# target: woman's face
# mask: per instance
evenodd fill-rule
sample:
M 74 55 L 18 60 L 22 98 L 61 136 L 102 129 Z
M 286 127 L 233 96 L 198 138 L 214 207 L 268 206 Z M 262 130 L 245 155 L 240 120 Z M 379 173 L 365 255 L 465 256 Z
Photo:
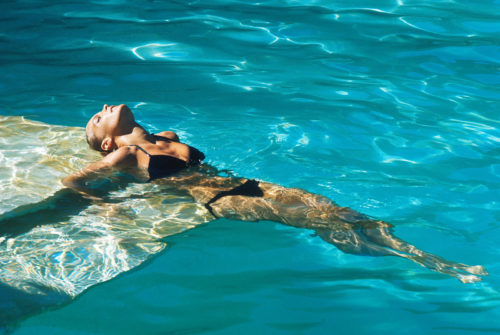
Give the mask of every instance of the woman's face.
M 117 106 L 113 105 L 109 106 L 105 104 L 100 112 L 96 113 L 88 122 L 86 128 L 87 137 L 94 137 L 101 141 L 108 136 L 112 138 L 115 136 L 122 135 L 130 131 L 135 123 L 134 117 L 130 109 L 126 105 L 122 104 Z

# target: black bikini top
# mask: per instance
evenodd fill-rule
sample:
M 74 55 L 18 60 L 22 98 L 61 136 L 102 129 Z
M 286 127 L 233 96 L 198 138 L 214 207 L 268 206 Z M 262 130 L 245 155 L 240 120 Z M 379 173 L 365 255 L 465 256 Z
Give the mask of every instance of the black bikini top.
M 148 172 L 150 177 L 148 181 L 168 176 L 178 172 L 189 167 L 199 165 L 204 160 L 205 156 L 202 152 L 197 149 L 193 147 L 189 146 L 190 153 L 189 157 L 189 161 L 185 161 L 181 159 L 172 156 L 164 155 L 151 155 L 141 147 L 138 145 L 128 145 L 130 146 L 134 146 L 146 154 L 149 158 Z

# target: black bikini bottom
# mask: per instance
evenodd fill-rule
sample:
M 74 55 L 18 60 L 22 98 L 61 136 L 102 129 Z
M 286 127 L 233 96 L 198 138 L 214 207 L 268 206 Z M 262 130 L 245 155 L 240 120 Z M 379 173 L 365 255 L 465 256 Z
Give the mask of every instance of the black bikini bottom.
M 246 182 L 227 191 L 222 191 L 217 194 L 204 205 L 212 215 L 217 218 L 212 209 L 211 204 L 223 197 L 228 196 L 235 195 L 239 195 L 253 197 L 261 197 L 264 195 L 262 191 L 258 186 L 259 182 L 253 179 L 251 180 L 247 180 Z

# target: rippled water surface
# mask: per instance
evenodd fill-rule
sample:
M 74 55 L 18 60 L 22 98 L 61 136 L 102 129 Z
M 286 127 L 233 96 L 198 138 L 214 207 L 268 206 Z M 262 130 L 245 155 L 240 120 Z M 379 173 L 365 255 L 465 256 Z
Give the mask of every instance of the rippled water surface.
M 500 332 L 500 268 L 498 242 L 500 238 L 500 1 L 493 1 L 237 1 L 19 1 L 0 2 L 0 220 L 0 333 L 35 334 L 248 334 L 258 332 L 266 334 L 480 334 Z M 205 209 L 180 196 L 165 197 L 161 185 L 133 184 L 113 191 L 106 203 L 93 203 L 62 191 L 59 178 L 99 158 L 88 150 L 82 133 L 86 120 L 105 103 L 131 105 L 139 121 L 152 131 L 172 129 L 187 143 L 207 153 L 207 163 L 241 176 L 302 188 L 395 225 L 395 234 L 423 249 L 455 261 L 486 266 L 490 274 L 479 283 L 465 284 L 398 258 L 353 256 L 341 252 L 308 231 L 270 222 L 208 221 Z

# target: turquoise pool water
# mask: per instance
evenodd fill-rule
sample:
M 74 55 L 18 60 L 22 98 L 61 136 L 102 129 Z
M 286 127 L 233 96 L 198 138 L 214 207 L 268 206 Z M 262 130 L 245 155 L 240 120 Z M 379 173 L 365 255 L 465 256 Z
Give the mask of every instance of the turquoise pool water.
M 0 284 L 0 331 L 16 334 L 244 334 L 480 334 L 500 332 L 499 220 L 500 170 L 500 10 L 500 1 L 261 1 L 202 1 L 180 2 L 110 0 L 106 1 L 5 1 L 0 4 L 1 27 L 0 116 L 20 116 L 50 124 L 81 127 L 105 103 L 126 103 L 135 109 L 136 117 L 152 130 L 175 129 L 183 140 L 205 152 L 209 163 L 238 175 L 301 188 L 329 197 L 337 203 L 394 224 L 396 235 L 426 250 L 452 260 L 485 266 L 491 274 L 478 283 L 465 285 L 452 278 L 424 269 L 409 261 L 388 257 L 364 257 L 345 254 L 308 231 L 269 222 L 250 223 L 222 219 L 162 239 L 168 246 L 137 267 L 74 297 L 63 294 L 31 294 Z M 2 212 L 10 205 L 1 203 Z

